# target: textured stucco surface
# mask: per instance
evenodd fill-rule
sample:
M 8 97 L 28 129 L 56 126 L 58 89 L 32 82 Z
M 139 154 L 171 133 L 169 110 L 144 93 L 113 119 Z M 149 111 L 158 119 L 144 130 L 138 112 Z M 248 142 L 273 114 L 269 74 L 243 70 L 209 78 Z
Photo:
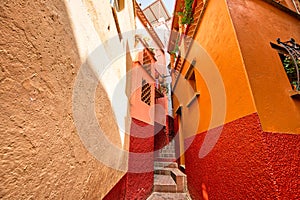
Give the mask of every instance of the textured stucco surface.
M 278 132 L 300 134 L 300 101 L 290 97 L 289 93 L 292 89 L 277 51 L 270 46 L 270 42 L 277 44 L 276 39 L 280 38 L 283 42 L 294 38 L 299 45 L 300 41 L 300 20 L 264 1 L 258 0 L 247 0 L 243 1 L 235 0 L 227 0 L 230 13 L 239 43 L 245 66 L 248 76 L 256 107 L 264 130 L 270 132 Z
M 130 136 L 129 151 L 130 151 L 128 163 L 128 172 L 103 199 L 108 200 L 121 200 L 125 199 L 130 200 L 144 200 L 151 194 L 153 185 L 154 178 L 153 167 L 154 167 L 153 163 L 154 157 L 153 158 L 154 142 L 154 136 L 144 138 L 138 137 Z M 131 135 L 141 134 L 142 135 L 148 135 L 154 131 L 154 127 L 153 126 L 139 120 L 132 118 L 131 131 Z
M 154 141 L 154 149 L 155 151 L 160 149 L 167 145 L 168 143 L 168 137 L 167 133 L 166 133 L 164 128 L 163 125 L 159 124 L 160 123 L 155 123 L 155 127 L 154 134 L 155 132 Z
M 267 133 L 262 131 L 260 122 L 257 113 L 254 113 L 224 125 L 222 133 L 218 142 L 211 152 L 205 158 L 200 159 L 198 155 L 206 133 L 197 134 L 195 138 L 190 138 L 186 140 L 186 144 L 192 143 L 189 149 L 188 148 L 185 155 L 186 163 L 186 170 L 189 192 L 194 199 L 203 199 L 202 190 L 205 190 L 209 199 L 299 199 L 300 190 L 299 187 L 300 182 L 299 177 L 299 168 L 300 136 L 291 134 Z
M 138 199 L 140 200 L 145 199 L 151 194 L 153 185 L 154 177 L 153 169 L 154 165 L 153 163 L 154 157 L 153 151 L 154 149 L 154 138 L 153 134 L 154 130 L 154 126 L 148 124 L 139 120 L 133 118 L 131 128 L 131 134 L 137 134 L 145 135 L 149 135 L 149 133 L 152 133 L 152 136 L 144 138 L 138 137 L 130 136 L 130 142 L 129 147 L 130 153 L 128 163 L 128 171 L 127 176 L 128 180 L 127 185 L 126 199 Z M 135 170 L 132 172 L 133 168 Z
M 176 110 L 179 105 L 183 106 L 182 113 L 182 129 L 185 137 L 189 137 L 197 133 L 210 129 L 252 113 L 256 111 L 248 79 L 236 36 L 234 30 L 225 0 L 215 1 L 206 1 L 207 5 L 198 27 L 195 33 L 194 42 L 192 47 L 183 66 L 181 71 L 182 79 L 178 79 L 178 82 L 173 92 L 178 101 L 175 100 L 173 105 Z M 197 89 L 201 97 L 194 101 L 194 108 L 185 106 L 190 102 L 194 95 L 194 91 L 190 86 L 189 82 L 184 78 L 188 70 L 193 59 L 197 61 L 194 67 Z M 192 128 L 197 122 L 197 132 Z M 201 123 L 197 121 L 201 115 Z M 197 100 L 199 105 L 195 106 Z M 191 118 L 195 121 L 190 120 Z
M 0 2 L 0 97 L 0 107 L 1 111 L 0 120 L 0 139 L 1 143 L 0 156 L 0 199 L 101 199 L 123 176 L 125 172 L 120 172 L 105 166 L 91 156 L 82 145 L 75 128 L 72 113 L 72 95 L 74 82 L 80 65 L 80 61 L 66 9 L 62 1 L 56 0 L 49 2 L 41 0 L 25 1 L 9 1 L 5 0 Z M 102 119 L 105 112 L 105 120 L 110 122 L 109 126 L 111 131 L 111 135 L 120 135 L 112 124 L 115 120 L 111 109 L 110 102 L 103 87 L 99 84 L 97 91 L 97 114 L 100 124 L 106 124 Z M 120 144 L 120 141 L 115 138 L 114 144 Z
M 120 180 L 110 191 L 103 199 L 104 200 L 122 200 L 126 199 L 126 187 L 127 179 L 127 175 L 124 175 L 122 179 L 120 179 Z

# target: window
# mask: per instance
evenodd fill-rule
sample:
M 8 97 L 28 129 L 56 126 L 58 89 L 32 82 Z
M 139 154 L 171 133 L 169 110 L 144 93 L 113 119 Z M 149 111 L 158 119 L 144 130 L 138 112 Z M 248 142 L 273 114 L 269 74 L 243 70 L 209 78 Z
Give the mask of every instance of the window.
M 143 79 L 142 82 L 142 86 L 141 99 L 143 102 L 150 106 L 151 104 L 151 86 L 150 84 L 146 82 L 147 81 Z
M 194 70 L 193 70 L 189 78 L 188 77 L 188 81 L 192 88 L 194 92 L 197 92 L 196 81 L 195 77 L 195 73 Z
M 196 63 L 196 62 L 197 61 L 193 60 L 187 72 L 185 77 L 188 81 L 190 85 L 194 92 L 194 93 L 197 92 L 198 92 L 197 89 L 197 87 L 195 75 L 194 67 Z
M 297 75 L 296 71 L 297 69 L 295 65 L 293 60 L 290 55 L 286 54 L 279 54 L 283 65 L 286 72 L 291 85 L 294 90 L 297 90 L 300 88 L 297 89 Z M 300 62 L 298 59 L 298 64 L 300 67 Z
M 118 12 L 124 9 L 124 0 L 110 0 L 110 3 L 112 7 L 116 8 L 116 9 Z
M 194 59 L 191 64 L 186 74 L 185 78 L 189 83 L 193 91 L 192 97 L 191 99 L 187 105 L 188 108 L 196 98 L 197 99 L 198 96 L 200 96 L 199 89 L 198 91 L 196 79 L 194 66 L 196 65 L 196 60 Z
M 292 39 L 289 41 L 285 42 L 281 42 L 278 38 L 277 41 L 278 45 L 273 43 L 270 43 L 272 47 L 277 50 L 284 68 L 292 88 L 295 91 L 300 91 L 300 73 L 299 69 L 300 65 L 300 46 L 296 43 L 294 39 Z

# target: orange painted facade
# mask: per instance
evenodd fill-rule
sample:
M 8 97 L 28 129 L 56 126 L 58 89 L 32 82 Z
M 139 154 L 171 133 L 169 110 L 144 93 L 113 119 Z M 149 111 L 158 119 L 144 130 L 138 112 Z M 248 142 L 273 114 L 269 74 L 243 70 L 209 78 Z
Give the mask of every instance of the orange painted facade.
M 294 165 L 299 159 L 299 155 L 295 157 L 294 152 L 289 152 L 283 160 L 278 153 L 282 150 L 283 145 L 288 144 L 292 147 L 298 149 L 300 129 L 300 104 L 299 97 L 290 95 L 295 93 L 290 84 L 277 50 L 272 48 L 270 43 L 276 43 L 277 38 L 286 41 L 293 37 L 299 44 L 300 40 L 300 17 L 292 1 L 285 1 L 280 4 L 270 0 L 249 0 L 245 1 L 231 0 L 194 1 L 193 8 L 193 15 L 194 21 L 189 25 L 185 25 L 184 35 L 177 37 L 175 33 L 171 36 L 169 47 L 169 53 L 173 54 L 177 39 L 181 38 L 179 45 L 180 52 L 176 54 L 177 60 L 170 64 L 173 68 L 173 106 L 175 119 L 178 124 L 180 158 L 178 162 L 186 167 L 189 188 L 192 196 L 197 199 L 226 199 L 230 198 L 237 199 L 244 197 L 257 198 L 261 195 L 267 199 L 273 199 L 277 191 L 271 186 L 268 180 L 272 180 L 279 189 L 278 197 L 294 199 L 300 190 L 289 190 L 296 187 L 297 178 L 292 171 L 300 169 Z M 179 19 L 175 15 L 172 26 L 173 31 L 179 31 L 180 25 Z M 176 2 L 175 13 L 183 11 L 184 0 Z M 229 187 L 225 182 L 233 177 L 240 182 Z M 249 188 L 254 191 L 241 190 L 249 182 L 253 183 Z M 282 169 L 277 169 L 276 165 L 282 165 Z M 201 185 L 205 187 L 205 191 L 201 191 Z M 260 163 L 252 168 L 255 162 Z M 232 190 L 234 194 L 226 192 Z
M 284 41 L 294 38 L 299 44 L 300 38 L 300 29 L 299 16 L 293 16 L 263 1 L 251 1 L 245 6 L 238 1 L 228 1 L 228 5 L 243 57 L 256 107 L 264 130 L 272 132 L 283 132 L 300 134 L 300 101 L 290 97 L 289 93 L 292 89 L 286 75 L 278 54 L 276 50 L 271 48 L 270 42 L 276 43 L 276 39 L 280 38 Z M 257 21 L 268 22 L 261 24 Z
M 200 20 L 198 23 L 198 28 L 194 37 L 194 42 L 186 58 L 186 61 L 180 70 L 181 78 L 173 80 L 174 107 L 175 112 L 181 106 L 184 111 L 186 116 L 201 118 L 197 131 L 199 133 L 232 121 L 252 113 L 258 112 L 263 126 L 264 130 L 291 133 L 299 133 L 300 122 L 299 101 L 290 97 L 289 93 L 291 88 L 279 57 L 277 51 L 271 48 L 270 42 L 275 42 L 278 37 L 288 40 L 290 38 L 294 38 L 299 41 L 300 31 L 299 18 L 292 16 L 288 13 L 281 10 L 266 2 L 258 1 L 249 1 L 247 7 L 235 1 L 211 1 L 206 4 Z M 193 99 L 194 93 L 193 89 L 187 90 L 189 87 L 189 82 L 186 77 L 188 71 L 193 60 L 197 61 L 194 67 L 197 91 L 200 95 L 197 99 L 199 111 L 199 116 L 191 109 L 186 109 L 189 102 Z M 225 106 L 225 114 L 224 118 L 216 121 L 211 120 L 212 116 L 217 117 L 216 113 L 218 106 Z M 217 88 L 214 87 L 215 73 L 222 81 Z M 186 137 L 194 135 L 190 128 L 184 131 Z M 223 98 L 224 104 L 217 103 L 213 105 L 212 101 Z M 267 21 L 268 19 L 272 22 L 265 23 L 263 31 L 261 25 L 258 21 Z M 177 22 L 175 17 L 173 24 L 174 29 Z M 286 27 L 290 27 L 289 31 Z M 221 96 L 225 94 L 225 98 Z M 185 124 L 190 123 L 186 121 Z

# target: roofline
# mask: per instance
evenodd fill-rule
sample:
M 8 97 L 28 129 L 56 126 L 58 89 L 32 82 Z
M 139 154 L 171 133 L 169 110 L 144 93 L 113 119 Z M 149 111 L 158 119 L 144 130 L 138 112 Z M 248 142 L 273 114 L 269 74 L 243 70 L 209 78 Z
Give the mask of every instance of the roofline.
M 160 1 L 160 3 L 161 3 L 163 8 L 167 14 L 169 20 L 171 17 L 169 12 L 168 12 L 164 3 L 162 0 L 157 0 L 153 2 L 145 8 L 144 7 L 143 11 L 147 9 L 148 9 L 157 2 Z

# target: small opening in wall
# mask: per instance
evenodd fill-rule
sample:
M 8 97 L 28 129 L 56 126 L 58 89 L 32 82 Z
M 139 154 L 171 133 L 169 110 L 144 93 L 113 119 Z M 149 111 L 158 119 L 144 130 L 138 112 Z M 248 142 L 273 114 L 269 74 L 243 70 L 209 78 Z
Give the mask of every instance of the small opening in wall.
M 194 94 L 196 92 L 198 92 L 197 87 L 195 72 L 194 68 L 196 64 L 196 60 L 193 60 L 187 72 L 185 77 L 188 81 L 190 85 L 193 90 Z

